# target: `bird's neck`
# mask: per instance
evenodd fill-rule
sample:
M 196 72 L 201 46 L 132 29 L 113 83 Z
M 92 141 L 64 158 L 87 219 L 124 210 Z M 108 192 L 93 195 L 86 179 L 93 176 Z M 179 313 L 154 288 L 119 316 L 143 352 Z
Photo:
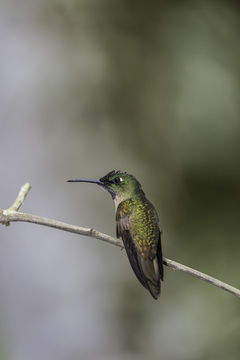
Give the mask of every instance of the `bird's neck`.
M 123 194 L 119 195 L 114 198 L 115 210 L 116 212 L 117 210 L 117 209 L 120 203 L 121 203 L 127 200 L 137 198 L 141 198 L 145 195 L 143 191 L 140 191 L 137 193 L 132 196 L 131 196 L 127 194 Z
M 127 200 L 131 198 L 130 196 L 124 195 L 119 195 L 121 196 L 117 196 L 114 198 L 115 210 L 116 212 L 117 210 L 117 209 L 120 203 L 122 203 L 122 202 Z

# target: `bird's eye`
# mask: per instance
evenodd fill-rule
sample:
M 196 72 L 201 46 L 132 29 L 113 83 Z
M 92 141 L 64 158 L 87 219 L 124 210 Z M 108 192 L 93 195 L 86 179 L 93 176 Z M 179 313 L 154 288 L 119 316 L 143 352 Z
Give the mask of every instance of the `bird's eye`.
M 117 184 L 121 183 L 123 180 L 122 178 L 118 177 L 114 179 L 114 183 Z

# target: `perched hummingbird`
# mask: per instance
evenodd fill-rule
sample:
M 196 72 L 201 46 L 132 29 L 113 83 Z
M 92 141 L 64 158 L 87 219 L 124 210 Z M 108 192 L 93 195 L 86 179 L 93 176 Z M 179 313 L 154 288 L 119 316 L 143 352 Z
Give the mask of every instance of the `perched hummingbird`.
M 127 173 L 113 170 L 103 177 L 98 180 L 90 179 L 81 179 L 67 180 L 70 182 L 85 182 L 97 184 L 110 193 L 115 204 L 116 216 L 116 233 L 118 238 L 121 237 L 128 256 L 129 261 L 136 276 L 141 283 L 151 294 L 156 299 L 159 297 L 161 288 L 161 280 L 163 280 L 163 265 L 161 243 L 161 230 L 157 213 L 154 207 L 146 197 L 142 189 L 141 185 L 135 177 Z

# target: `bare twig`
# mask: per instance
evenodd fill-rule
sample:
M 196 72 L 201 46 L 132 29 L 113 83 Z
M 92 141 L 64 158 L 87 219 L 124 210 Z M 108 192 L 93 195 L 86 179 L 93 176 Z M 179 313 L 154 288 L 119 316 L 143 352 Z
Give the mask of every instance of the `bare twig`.
M 20 189 L 20 190 L 16 199 L 12 205 L 6 210 L 3 211 L 4 216 L 5 215 L 9 215 L 9 214 L 17 212 L 22 205 L 24 201 L 24 200 L 31 188 L 31 187 L 30 183 L 25 183 Z
M 78 234 L 98 239 L 122 248 L 123 248 L 123 242 L 108 235 L 102 233 L 92 228 L 86 228 L 78 226 L 72 225 L 62 222 L 38 216 L 30 214 L 18 212 L 18 210 L 22 204 L 31 187 L 30 183 L 27 183 L 21 187 L 21 188 L 17 198 L 13 204 L 9 209 L 5 210 L 0 210 L 0 223 L 7 225 L 12 222 L 20 221 L 33 223 L 46 226 L 55 228 L 61 230 Z M 163 261 L 166 266 L 172 268 L 172 269 L 181 271 L 207 282 L 220 288 L 240 298 L 240 290 L 230 285 L 208 275 L 191 268 L 172 260 L 168 259 L 164 257 Z

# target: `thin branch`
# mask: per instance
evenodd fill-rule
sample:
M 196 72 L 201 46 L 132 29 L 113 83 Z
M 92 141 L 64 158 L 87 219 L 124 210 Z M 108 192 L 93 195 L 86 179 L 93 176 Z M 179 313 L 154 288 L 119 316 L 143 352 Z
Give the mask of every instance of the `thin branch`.
M 29 183 L 25 183 L 20 189 L 20 190 L 16 199 L 12 205 L 6 210 L 5 210 L 4 214 L 7 215 L 13 212 L 17 212 L 22 205 L 28 193 L 31 189 L 31 184 Z
M 108 235 L 102 233 L 92 228 L 86 228 L 69 224 L 51 219 L 46 218 L 30 214 L 18 212 L 18 208 L 19 209 L 28 193 L 31 188 L 31 184 L 27 183 L 21 187 L 21 188 L 17 198 L 13 204 L 9 209 L 5 210 L 0 210 L 0 223 L 8 225 L 12 222 L 20 221 L 25 222 L 33 223 L 50 227 L 65 231 L 90 237 L 95 238 L 116 246 L 123 248 L 123 242 Z M 168 259 L 164 257 L 163 259 L 164 265 L 173 269 L 181 271 L 207 282 L 220 288 L 240 298 L 240 290 L 230 285 L 208 275 L 191 268 L 172 260 Z

